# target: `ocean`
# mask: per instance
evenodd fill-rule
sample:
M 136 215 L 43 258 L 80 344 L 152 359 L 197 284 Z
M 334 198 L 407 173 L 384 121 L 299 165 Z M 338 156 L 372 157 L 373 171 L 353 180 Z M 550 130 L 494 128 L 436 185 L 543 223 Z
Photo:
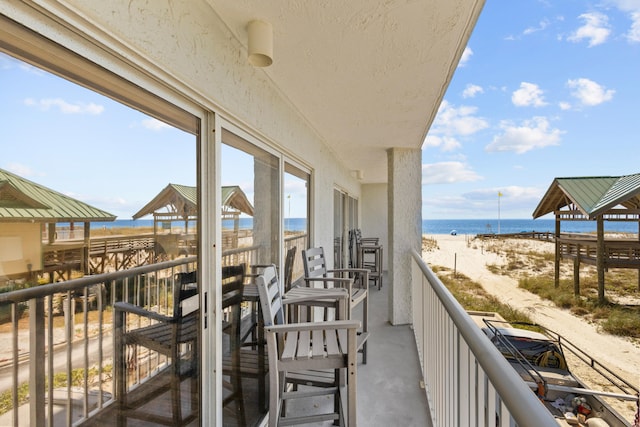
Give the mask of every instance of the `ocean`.
M 453 230 L 462 235 L 467 234 L 471 235 L 491 233 L 517 233 L 525 231 L 555 232 L 555 219 L 503 219 L 499 221 L 495 219 L 439 219 L 437 220 L 422 220 L 422 234 L 448 234 Z M 143 227 L 153 227 L 153 220 L 141 219 L 137 220 L 118 220 L 111 222 L 92 223 L 90 228 Z M 566 221 L 561 224 L 561 232 L 587 233 L 596 231 L 596 221 Z M 638 224 L 634 222 L 605 222 L 605 232 L 615 232 L 638 233 Z M 304 231 L 306 227 L 306 218 L 285 218 L 285 231 Z M 252 218 L 241 218 L 238 225 L 242 229 L 250 229 L 252 225 Z M 223 228 L 233 229 L 233 221 L 223 221 Z M 178 225 L 177 221 L 174 225 Z
M 555 232 L 555 219 L 502 219 L 499 221 L 496 219 L 460 219 L 446 220 L 442 219 L 440 220 L 422 220 L 422 227 L 423 234 L 447 234 L 454 230 L 459 234 L 487 234 L 492 233 L 503 234 L 535 231 L 540 232 Z M 596 221 L 563 221 L 561 224 L 561 231 L 568 233 L 588 233 L 596 231 Z M 605 232 L 613 232 L 638 233 L 638 224 L 635 222 L 611 222 L 605 221 L 604 226 Z

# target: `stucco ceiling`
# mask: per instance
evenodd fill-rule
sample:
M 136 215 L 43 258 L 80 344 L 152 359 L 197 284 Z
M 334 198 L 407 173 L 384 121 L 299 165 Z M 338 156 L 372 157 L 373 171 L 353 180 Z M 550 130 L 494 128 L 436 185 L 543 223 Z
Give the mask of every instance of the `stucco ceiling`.
M 387 149 L 391 147 L 420 148 L 434 117 L 485 0 L 282 0 L 266 1 L 244 0 L 207 0 L 238 40 L 247 47 L 247 23 L 255 18 L 269 22 L 273 25 L 274 63 L 263 70 L 278 88 L 300 112 L 349 170 L 362 171 L 362 183 L 387 182 Z

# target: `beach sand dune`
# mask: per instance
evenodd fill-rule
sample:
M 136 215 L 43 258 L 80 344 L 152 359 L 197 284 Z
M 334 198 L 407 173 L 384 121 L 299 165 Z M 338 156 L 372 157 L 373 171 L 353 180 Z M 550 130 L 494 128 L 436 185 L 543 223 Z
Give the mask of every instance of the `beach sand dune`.
M 582 319 L 525 290 L 519 288 L 517 280 L 511 277 L 492 273 L 486 266 L 491 265 L 504 265 L 507 257 L 488 250 L 488 241 L 472 240 L 473 236 L 456 235 L 425 235 L 437 242 L 437 249 L 423 251 L 423 259 L 431 266 L 440 266 L 455 270 L 482 285 L 485 290 L 496 297 L 502 302 L 528 314 L 532 320 L 562 335 L 600 362 L 636 386 L 640 386 L 640 346 L 629 339 L 615 336 L 598 331 L 597 326 Z M 553 251 L 553 243 L 517 239 L 510 244 L 526 245 L 535 251 Z

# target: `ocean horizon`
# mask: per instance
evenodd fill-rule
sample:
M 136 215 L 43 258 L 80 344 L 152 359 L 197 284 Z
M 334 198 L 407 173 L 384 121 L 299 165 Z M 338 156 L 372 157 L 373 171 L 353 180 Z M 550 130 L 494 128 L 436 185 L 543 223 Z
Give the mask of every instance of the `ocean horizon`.
M 505 234 L 535 231 L 540 232 L 555 232 L 555 219 L 504 219 L 498 220 L 494 219 L 422 219 L 422 234 L 448 234 L 454 231 L 458 234 L 468 234 L 472 235 L 483 234 Z M 122 228 L 153 227 L 153 219 L 146 219 L 130 220 L 120 219 L 112 222 L 97 222 L 91 223 L 91 229 L 110 228 Z M 570 233 L 591 233 L 596 231 L 596 221 L 562 221 L 560 231 Z M 638 233 L 638 222 L 604 221 L 605 232 Z M 306 218 L 284 218 L 284 225 L 285 231 L 304 231 L 306 227 Z M 239 229 L 252 229 L 252 218 L 239 218 Z M 233 221 L 223 221 L 223 229 L 233 229 Z

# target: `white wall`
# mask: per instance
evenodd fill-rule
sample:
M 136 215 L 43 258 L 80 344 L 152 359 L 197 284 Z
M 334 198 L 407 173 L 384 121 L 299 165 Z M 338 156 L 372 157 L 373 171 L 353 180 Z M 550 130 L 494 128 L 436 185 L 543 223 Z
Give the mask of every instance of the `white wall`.
M 388 203 L 387 184 L 366 184 L 362 186 L 360 213 L 361 211 L 361 228 L 363 237 L 376 237 L 380 238 L 380 242 L 385 250 L 389 248 L 388 243 Z M 387 262 L 385 258 L 383 266 L 386 271 L 387 268 Z
M 16 222 L 14 223 L 0 223 L 0 280 L 5 276 L 14 275 L 20 275 L 32 271 L 42 270 L 42 248 L 41 227 L 40 223 L 28 223 Z

